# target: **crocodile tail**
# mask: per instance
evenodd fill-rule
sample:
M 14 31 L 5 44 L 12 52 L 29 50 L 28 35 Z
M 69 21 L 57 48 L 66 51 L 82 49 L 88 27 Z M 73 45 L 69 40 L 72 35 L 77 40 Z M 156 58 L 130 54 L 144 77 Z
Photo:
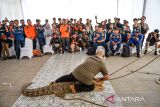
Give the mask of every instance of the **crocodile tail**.
M 51 88 L 53 87 L 49 86 L 45 86 L 40 88 L 32 89 L 27 89 L 28 86 L 32 84 L 33 83 L 26 83 L 28 84 L 24 84 L 22 87 L 22 91 L 21 89 L 23 95 L 25 96 L 34 97 L 39 96 L 52 94 Z
M 29 83 L 27 83 L 22 86 L 21 91 L 23 95 L 24 90 L 28 88 L 27 87 L 31 85 L 33 83 L 31 82 Z

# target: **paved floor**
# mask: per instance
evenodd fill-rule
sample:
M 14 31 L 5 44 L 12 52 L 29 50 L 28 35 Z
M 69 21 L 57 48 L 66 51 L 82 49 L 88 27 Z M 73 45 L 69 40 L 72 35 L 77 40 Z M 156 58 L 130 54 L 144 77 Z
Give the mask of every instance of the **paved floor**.
M 152 63 L 146 67 L 140 70 L 140 71 L 126 77 L 119 79 L 110 81 L 112 86 L 119 97 L 116 97 L 117 101 L 121 100 L 123 104 L 124 107 L 159 107 L 160 103 L 160 85 L 155 84 L 155 80 L 160 77 L 160 75 L 154 75 L 156 74 L 160 74 L 160 68 L 158 67 L 160 64 L 160 58 L 158 58 Z M 23 84 L 27 82 L 30 82 L 33 78 L 33 81 L 36 81 L 36 78 L 40 78 L 38 72 L 42 66 L 46 61 L 49 57 L 50 56 L 43 56 L 45 57 L 38 58 L 34 58 L 31 60 L 26 59 L 18 61 L 15 60 L 1 61 L 0 62 L 0 107 L 11 107 L 11 106 L 21 94 L 20 93 L 20 89 Z M 111 73 L 127 64 L 132 61 L 136 59 L 137 58 L 133 56 L 129 58 L 124 58 L 116 56 L 105 59 L 106 60 L 106 64 L 109 71 L 109 73 Z M 127 67 L 115 74 L 110 77 L 111 78 L 117 77 L 128 73 L 133 70 L 136 70 L 137 68 L 142 66 L 156 56 L 149 54 L 148 55 L 142 58 L 131 65 Z M 64 56 L 63 57 L 59 57 L 55 54 L 54 56 L 56 61 L 59 58 L 63 58 Z M 142 72 L 149 72 L 154 74 L 145 74 Z M 77 65 L 80 63 L 75 60 L 75 65 Z M 61 69 L 58 63 L 57 65 L 57 69 Z M 72 57 L 76 56 L 74 54 L 70 56 Z M 83 53 L 79 53 L 80 55 L 85 53 L 81 52 Z M 79 58 L 83 60 L 83 57 Z M 63 64 L 61 65 L 65 64 L 65 59 Z M 70 68 L 69 68 L 65 70 L 70 70 Z M 43 81 L 43 84 L 45 84 L 45 81 Z M 67 57 L 67 54 L 64 55 Z M 51 80 L 46 80 L 49 81 L 53 81 Z
M 22 85 L 27 82 L 30 82 L 39 71 L 43 65 L 48 59 L 51 56 L 49 55 L 45 55 L 47 56 L 40 57 L 36 57 L 30 60 L 28 59 L 24 59 L 20 60 L 12 59 L 4 61 L 0 60 L 0 107 L 11 107 L 13 104 L 21 94 L 20 90 Z

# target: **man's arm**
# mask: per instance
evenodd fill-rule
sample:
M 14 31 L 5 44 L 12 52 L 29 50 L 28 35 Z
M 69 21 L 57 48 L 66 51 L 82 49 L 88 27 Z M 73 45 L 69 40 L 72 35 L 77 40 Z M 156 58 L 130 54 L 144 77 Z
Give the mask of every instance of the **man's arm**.
M 99 81 L 104 81 L 109 79 L 108 71 L 106 67 L 104 62 L 102 62 L 101 65 L 102 69 L 101 67 L 101 72 L 103 75 L 103 77 L 99 78 L 97 78 L 94 80 L 98 82 Z

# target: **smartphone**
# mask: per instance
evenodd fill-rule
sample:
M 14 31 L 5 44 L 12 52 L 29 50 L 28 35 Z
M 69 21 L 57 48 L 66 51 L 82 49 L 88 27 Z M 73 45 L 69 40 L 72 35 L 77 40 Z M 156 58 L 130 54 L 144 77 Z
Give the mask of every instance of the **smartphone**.
M 97 16 L 95 16 L 95 19 L 97 19 Z

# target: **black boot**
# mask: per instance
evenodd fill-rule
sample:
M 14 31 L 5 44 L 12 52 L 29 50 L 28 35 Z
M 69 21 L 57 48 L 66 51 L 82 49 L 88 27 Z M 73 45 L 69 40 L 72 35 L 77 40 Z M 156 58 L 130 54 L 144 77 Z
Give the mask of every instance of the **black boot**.
M 105 56 L 108 57 L 109 57 L 109 53 L 105 53 Z
M 137 57 L 140 57 L 140 52 L 137 52 Z
M 144 54 L 147 54 L 147 50 L 146 51 L 145 49 Z
M 158 55 L 156 50 L 154 53 L 154 55 Z

